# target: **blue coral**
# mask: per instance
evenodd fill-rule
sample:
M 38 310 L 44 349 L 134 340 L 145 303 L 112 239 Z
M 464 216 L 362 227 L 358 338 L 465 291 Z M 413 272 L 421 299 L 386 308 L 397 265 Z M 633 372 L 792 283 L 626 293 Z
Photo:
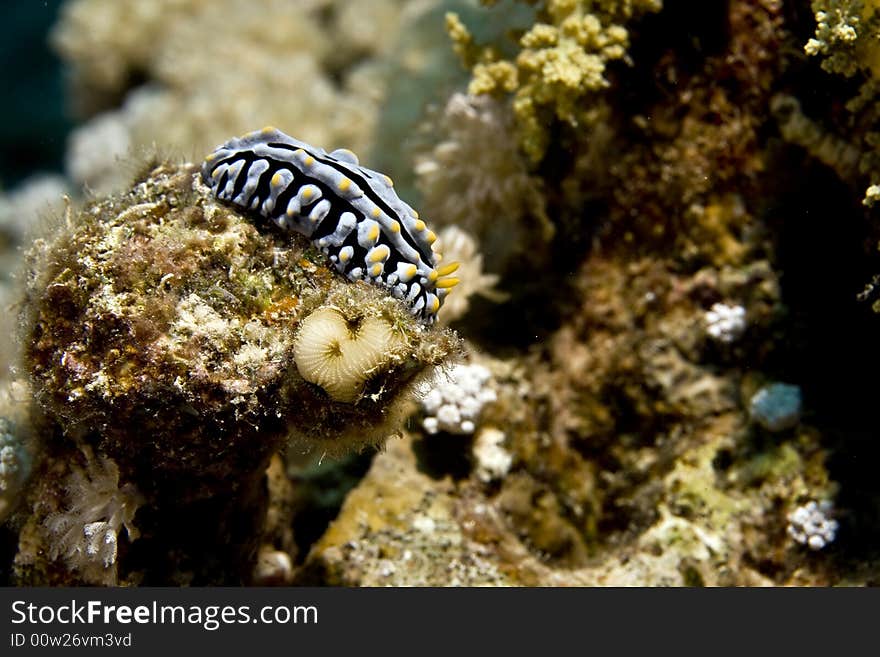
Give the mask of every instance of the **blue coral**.
M 799 423 L 802 410 L 802 395 L 801 390 L 798 386 L 784 383 L 775 383 L 764 386 L 751 397 L 749 408 L 752 419 L 768 431 L 776 432 L 791 428 Z
M 31 468 L 31 457 L 13 422 L 4 417 L 0 417 L 0 518 L 5 515 L 7 511 L 11 509 L 21 487 L 29 475 Z

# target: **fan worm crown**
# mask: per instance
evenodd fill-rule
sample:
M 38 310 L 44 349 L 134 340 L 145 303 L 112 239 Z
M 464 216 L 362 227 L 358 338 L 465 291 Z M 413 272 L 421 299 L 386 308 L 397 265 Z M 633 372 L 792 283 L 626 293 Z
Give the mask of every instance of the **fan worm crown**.
M 441 256 L 434 248 L 436 236 L 414 210 L 398 197 L 388 176 L 360 165 L 354 153 L 344 148 L 328 152 L 295 139 L 270 126 L 223 143 L 205 158 L 201 176 L 217 198 L 254 212 L 283 228 L 303 234 L 328 257 L 338 271 L 353 281 L 362 280 L 388 288 L 391 294 L 408 305 L 412 313 L 428 323 L 433 323 L 445 297 L 459 280 L 446 277 L 457 269 L 457 263 L 438 268 Z

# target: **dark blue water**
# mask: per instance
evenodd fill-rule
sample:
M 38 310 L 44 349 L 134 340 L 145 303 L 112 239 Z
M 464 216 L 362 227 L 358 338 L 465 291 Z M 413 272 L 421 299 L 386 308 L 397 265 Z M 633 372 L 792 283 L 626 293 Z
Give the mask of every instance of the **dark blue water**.
M 61 171 L 65 141 L 71 122 L 65 111 L 61 62 L 50 50 L 47 41 L 49 31 L 56 19 L 62 0 L 29 0 L 25 2 L 8 2 L 3 5 L 2 37 L 0 41 L 0 87 L 3 91 L 0 107 L 0 188 L 7 189 L 36 171 Z

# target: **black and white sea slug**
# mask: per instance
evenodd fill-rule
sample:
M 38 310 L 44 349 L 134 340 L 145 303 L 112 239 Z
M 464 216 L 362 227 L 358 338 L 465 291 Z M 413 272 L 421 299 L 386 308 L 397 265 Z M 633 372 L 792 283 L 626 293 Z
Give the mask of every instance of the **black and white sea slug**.
M 217 198 L 254 212 L 283 228 L 303 234 L 331 260 L 337 270 L 353 281 L 362 280 L 388 288 L 393 296 L 408 304 L 412 313 L 428 323 L 433 323 L 446 295 L 459 279 L 447 277 L 459 267 L 457 263 L 437 267 L 442 257 L 433 247 L 436 236 L 414 210 L 396 195 L 390 178 L 382 173 L 362 167 L 354 153 L 344 148 L 328 153 L 291 137 L 271 126 L 223 143 L 206 157 L 201 176 Z

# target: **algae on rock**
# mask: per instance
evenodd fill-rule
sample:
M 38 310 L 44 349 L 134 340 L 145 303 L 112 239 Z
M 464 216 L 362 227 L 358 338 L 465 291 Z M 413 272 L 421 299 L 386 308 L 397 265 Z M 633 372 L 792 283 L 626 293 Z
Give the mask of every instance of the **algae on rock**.
M 338 454 L 380 443 L 397 432 L 417 380 L 456 348 L 456 340 L 448 330 L 425 328 L 404 306 L 377 287 L 347 281 L 330 270 L 324 260 L 301 236 L 254 225 L 251 219 L 213 199 L 194 165 L 161 164 L 150 171 L 125 194 L 97 200 L 76 211 L 69 208 L 65 227 L 53 237 L 37 241 L 31 252 L 26 298 L 22 307 L 24 366 L 30 376 L 45 448 L 52 462 L 85 448 L 86 467 L 112 461 L 120 486 L 134 485 L 152 513 L 152 539 L 174 542 L 166 525 L 197 509 L 216 504 L 213 513 L 250 514 L 251 534 L 235 538 L 236 549 L 244 550 L 259 537 L 259 509 L 265 497 L 263 478 L 269 458 L 294 436 L 299 450 Z M 357 376 L 366 390 L 340 400 L 302 377 L 295 355 L 298 326 L 329 307 L 345 321 L 377 321 L 395 334 L 394 347 L 381 363 L 349 363 L 366 368 Z M 67 548 L 47 547 L 48 554 L 61 556 Z M 63 513 L 64 500 L 58 509 L 47 509 L 36 514 Z M 55 522 L 43 538 L 52 542 Z M 53 481 L 51 469 L 38 475 Z

